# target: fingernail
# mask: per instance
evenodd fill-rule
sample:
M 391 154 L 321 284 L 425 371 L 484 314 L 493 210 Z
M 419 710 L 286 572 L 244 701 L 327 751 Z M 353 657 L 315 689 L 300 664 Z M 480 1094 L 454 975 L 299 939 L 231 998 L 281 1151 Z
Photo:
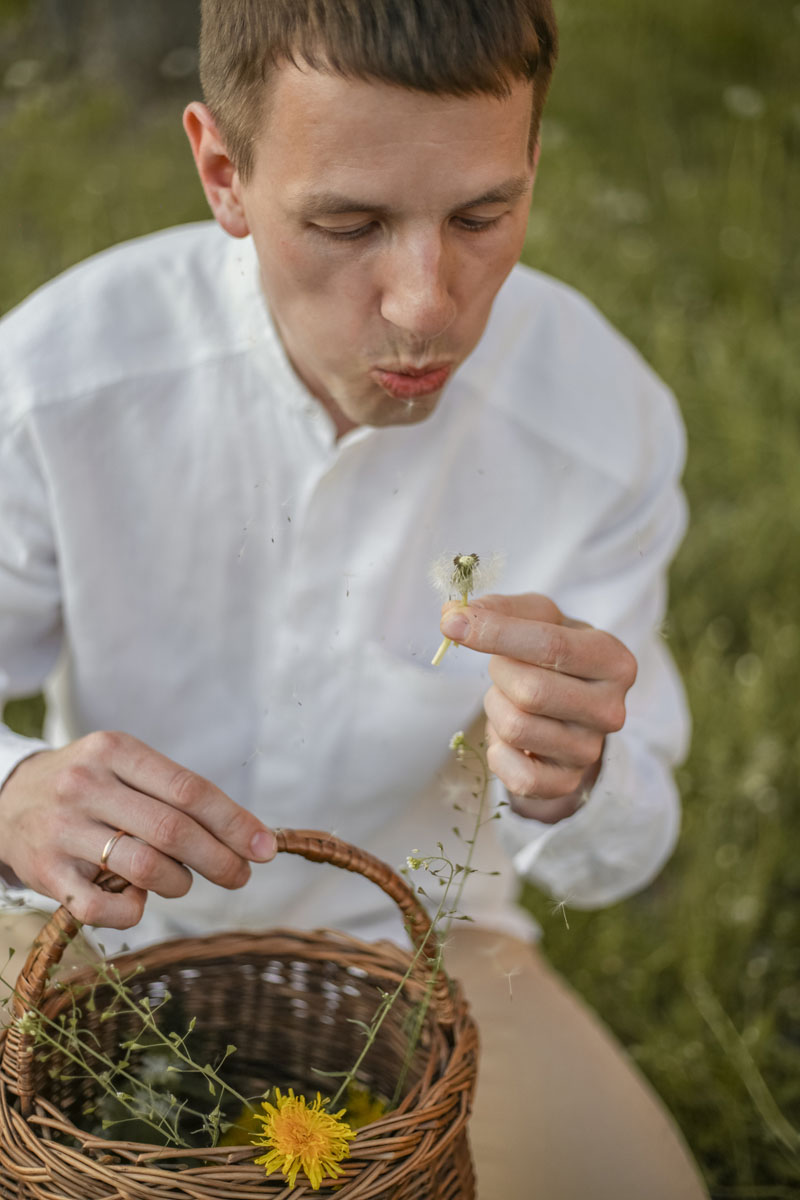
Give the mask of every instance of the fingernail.
M 265 831 L 261 831 L 255 834 L 251 842 L 251 854 L 253 859 L 257 861 L 269 861 L 276 855 L 277 849 L 276 839 L 272 833 Z
M 445 614 L 441 622 L 441 630 L 444 635 L 456 641 L 461 640 L 465 637 L 469 629 L 469 622 L 466 616 L 458 612 L 451 612 Z

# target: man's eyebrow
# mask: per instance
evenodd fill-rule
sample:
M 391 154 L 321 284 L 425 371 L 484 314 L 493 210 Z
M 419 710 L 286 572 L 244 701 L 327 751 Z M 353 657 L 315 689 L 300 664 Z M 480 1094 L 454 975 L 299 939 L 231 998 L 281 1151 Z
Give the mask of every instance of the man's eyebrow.
M 390 210 L 386 205 L 369 203 L 365 198 L 351 197 L 337 192 L 324 190 L 307 194 L 301 200 L 298 207 L 299 215 L 304 218 L 366 213 L 384 216 L 389 214 Z M 458 204 L 452 211 L 457 212 L 486 205 L 502 203 L 512 203 L 525 194 L 530 186 L 529 176 L 519 175 L 508 179 L 479 195 Z
M 459 205 L 455 211 L 499 203 L 512 203 L 524 195 L 530 186 L 530 178 L 524 175 L 513 177 L 494 187 L 477 197 L 471 199 Z
M 308 194 L 303 197 L 298 206 L 298 212 L 301 217 L 344 215 L 354 213 L 378 213 L 382 215 L 389 211 L 384 206 L 372 204 L 362 198 L 352 198 L 340 193 L 329 191 L 321 191 Z

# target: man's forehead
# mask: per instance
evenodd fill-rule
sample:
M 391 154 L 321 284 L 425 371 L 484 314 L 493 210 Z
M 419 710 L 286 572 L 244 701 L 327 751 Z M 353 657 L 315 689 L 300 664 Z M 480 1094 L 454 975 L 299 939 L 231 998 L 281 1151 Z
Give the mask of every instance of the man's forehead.
M 343 75 L 330 69 L 309 66 L 302 62 L 281 64 L 271 75 L 265 99 L 262 133 L 300 135 L 307 139 L 333 137 L 355 127 L 384 131 L 388 141 L 403 124 L 427 125 L 433 117 L 442 131 L 444 119 L 459 126 L 466 115 L 469 125 L 508 120 L 515 108 L 528 115 L 533 94 L 531 82 L 523 80 L 510 81 L 508 95 L 501 97 L 485 92 L 454 94 L 419 90 L 377 79 Z M 430 137 L 437 137 L 436 127 L 430 127 Z
M 293 211 L 333 214 L 390 208 L 396 201 L 407 209 L 416 196 L 428 198 L 431 208 L 456 210 L 494 202 L 512 202 L 528 190 L 532 175 L 529 142 L 532 91 L 524 81 L 503 99 L 484 93 L 456 96 L 417 91 L 374 80 L 354 79 L 310 68 L 283 66 L 273 88 L 255 155 L 263 182 L 279 187 L 285 206 Z

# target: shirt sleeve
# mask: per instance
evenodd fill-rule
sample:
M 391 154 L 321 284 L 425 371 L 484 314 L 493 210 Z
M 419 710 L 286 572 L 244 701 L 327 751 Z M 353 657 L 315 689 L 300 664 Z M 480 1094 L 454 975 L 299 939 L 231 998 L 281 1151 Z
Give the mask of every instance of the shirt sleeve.
M 57 563 L 46 486 L 38 466 L 32 437 L 23 419 L 0 429 L 0 713 L 6 700 L 38 692 L 55 664 L 61 643 L 61 614 Z M 0 787 L 21 760 L 48 746 L 44 741 L 18 735 L 0 723 Z
M 627 698 L 627 716 L 624 728 L 606 739 L 602 770 L 586 803 L 573 815 L 552 826 L 505 811 L 497 830 L 519 873 L 556 899 L 578 908 L 598 908 L 638 891 L 655 877 L 674 848 L 680 825 L 679 800 L 671 769 L 685 757 L 689 735 L 689 718 L 682 686 L 664 640 L 668 566 L 686 528 L 686 506 L 679 482 L 685 454 L 684 429 L 671 394 L 653 380 L 646 395 L 647 426 L 633 483 L 623 488 L 613 508 L 600 514 L 592 533 L 575 557 L 573 569 L 555 599 L 567 616 L 586 621 L 617 636 L 637 656 L 638 676 Z

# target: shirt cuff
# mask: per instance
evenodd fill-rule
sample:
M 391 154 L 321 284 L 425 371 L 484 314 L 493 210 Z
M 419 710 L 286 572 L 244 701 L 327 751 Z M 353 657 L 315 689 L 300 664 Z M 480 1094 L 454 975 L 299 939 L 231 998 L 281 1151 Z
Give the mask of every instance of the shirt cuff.
M 52 748 L 48 743 L 40 739 L 28 737 L 14 733 L 5 726 L 0 725 L 0 789 L 4 785 L 14 769 L 25 759 L 42 750 L 48 750 Z
M 571 816 L 551 825 L 519 816 L 505 808 L 497 827 L 497 836 L 513 860 L 516 872 L 555 899 L 577 908 L 595 908 L 611 904 L 642 889 L 656 876 L 674 848 L 679 831 L 680 811 L 677 791 L 670 769 L 649 750 L 620 732 L 607 737 L 602 769 L 586 803 Z

